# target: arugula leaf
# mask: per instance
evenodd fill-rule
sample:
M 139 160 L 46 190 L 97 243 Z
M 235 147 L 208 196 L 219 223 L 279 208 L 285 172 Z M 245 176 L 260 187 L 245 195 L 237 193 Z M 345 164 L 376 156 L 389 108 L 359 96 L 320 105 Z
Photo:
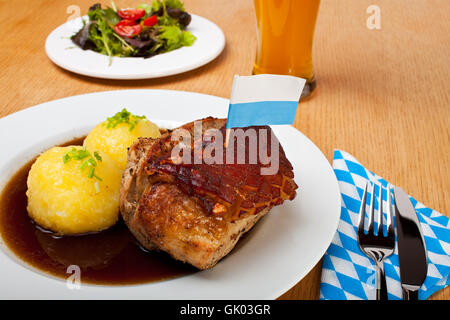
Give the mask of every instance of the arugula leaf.
M 103 14 L 106 21 L 111 27 L 113 27 L 121 20 L 117 13 L 111 8 L 107 8 L 103 10 Z
M 110 56 L 109 64 L 112 64 L 112 56 L 124 56 L 122 57 L 132 56 L 135 50 L 122 38 L 115 33 L 113 29 L 115 24 L 120 21 L 120 18 L 114 10 L 110 8 L 102 9 L 99 6 L 88 12 L 89 19 L 92 24 L 89 34 L 89 38 L 95 45 L 94 51 Z

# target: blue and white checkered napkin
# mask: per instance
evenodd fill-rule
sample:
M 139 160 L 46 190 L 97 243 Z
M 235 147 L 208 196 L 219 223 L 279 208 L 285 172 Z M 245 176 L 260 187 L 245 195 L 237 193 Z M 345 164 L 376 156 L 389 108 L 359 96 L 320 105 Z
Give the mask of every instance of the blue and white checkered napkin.
M 320 291 L 320 299 L 344 300 L 349 299 L 367 299 L 372 300 L 376 298 L 375 278 L 375 264 L 360 249 L 357 242 L 357 229 L 361 199 L 364 186 L 368 180 L 380 182 L 383 186 L 387 187 L 387 181 L 364 168 L 354 157 L 347 153 L 339 150 L 334 151 L 333 167 L 340 187 L 342 199 L 341 215 L 339 225 L 331 244 L 323 258 L 322 275 Z M 416 210 L 423 232 L 428 254 L 428 272 L 427 277 L 419 292 L 419 299 L 425 299 L 435 292 L 450 284 L 450 219 L 410 198 Z M 394 253 L 385 260 L 385 270 L 389 299 L 402 299 L 399 268 L 397 245 Z

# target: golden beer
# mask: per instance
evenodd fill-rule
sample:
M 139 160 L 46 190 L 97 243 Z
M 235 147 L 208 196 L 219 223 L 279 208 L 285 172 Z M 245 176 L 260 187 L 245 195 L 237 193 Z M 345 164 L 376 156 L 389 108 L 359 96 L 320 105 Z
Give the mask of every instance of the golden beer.
M 307 81 L 301 97 L 308 96 L 314 89 L 316 85 L 313 71 L 312 54 L 313 37 L 320 0 L 254 0 L 256 12 L 257 24 L 257 39 L 258 43 L 256 59 L 253 70 L 253 74 L 280 74 L 291 75 L 303 78 Z

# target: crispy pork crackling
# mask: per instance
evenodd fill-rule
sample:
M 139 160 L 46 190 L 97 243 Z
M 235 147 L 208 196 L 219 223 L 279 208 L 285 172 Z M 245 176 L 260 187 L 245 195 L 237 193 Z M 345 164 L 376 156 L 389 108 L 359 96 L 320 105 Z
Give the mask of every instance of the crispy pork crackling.
M 193 163 L 176 163 L 171 157 L 172 150 L 180 141 L 172 141 L 172 134 L 176 131 L 169 131 L 157 139 L 141 138 L 130 147 L 128 154 L 128 163 L 122 178 L 120 201 L 121 214 L 128 227 L 144 248 L 151 250 L 160 250 L 168 252 L 173 258 L 186 262 L 200 269 L 211 268 L 232 250 L 242 235 L 251 229 L 259 219 L 269 212 L 271 208 L 295 197 L 297 188 L 291 164 L 287 159 L 281 145 L 279 145 L 279 170 L 273 175 L 261 175 L 261 168 L 270 165 L 262 164 L 258 158 L 257 163 L 249 164 L 248 157 L 245 164 L 237 164 L 237 148 L 244 147 L 247 153 L 250 146 L 249 139 L 227 146 L 235 148 L 233 163 L 226 162 L 226 149 L 223 153 L 223 164 L 207 164 L 204 158 L 201 164 Z M 219 129 L 225 138 L 226 119 L 206 118 L 201 120 L 203 134 L 209 129 Z M 208 142 L 201 138 L 194 138 L 194 121 L 180 127 L 191 134 L 191 160 L 194 153 L 194 144 L 200 144 L 203 151 L 214 139 Z M 266 126 L 243 128 L 244 132 L 251 129 L 258 133 L 262 129 L 268 130 L 266 143 L 269 154 L 272 141 L 270 127 Z

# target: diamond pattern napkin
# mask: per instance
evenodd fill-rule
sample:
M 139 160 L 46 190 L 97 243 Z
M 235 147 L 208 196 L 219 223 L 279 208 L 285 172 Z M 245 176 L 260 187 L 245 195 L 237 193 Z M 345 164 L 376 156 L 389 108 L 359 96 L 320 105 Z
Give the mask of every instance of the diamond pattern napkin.
M 352 299 L 374 300 L 376 296 L 376 270 L 374 262 L 365 255 L 360 249 L 357 242 L 357 230 L 360 204 L 366 181 L 379 182 L 385 187 L 389 184 L 385 180 L 366 169 L 351 155 L 343 151 L 334 150 L 333 168 L 337 178 L 342 196 L 341 215 L 339 225 L 331 244 L 323 258 L 322 275 L 320 290 L 320 300 L 348 300 Z M 426 299 L 432 294 L 450 284 L 450 220 L 445 216 L 427 207 L 410 197 L 415 208 L 423 231 L 426 246 L 428 253 L 428 272 L 427 277 L 419 292 L 419 299 Z M 385 259 L 385 271 L 389 300 L 402 299 L 402 292 L 400 279 L 397 245 L 393 254 Z

